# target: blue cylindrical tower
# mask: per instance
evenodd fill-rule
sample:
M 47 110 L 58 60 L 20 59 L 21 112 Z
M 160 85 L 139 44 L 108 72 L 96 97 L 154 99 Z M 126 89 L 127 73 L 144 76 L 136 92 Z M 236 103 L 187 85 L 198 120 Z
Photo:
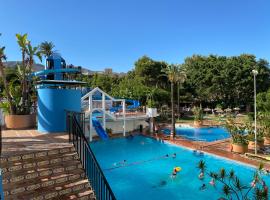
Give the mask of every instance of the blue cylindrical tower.
M 83 82 L 71 80 L 64 80 L 64 74 L 71 73 L 77 73 L 81 70 L 77 68 L 66 68 L 65 62 L 63 58 L 58 56 L 50 56 L 47 60 L 47 67 L 45 70 L 34 73 L 33 76 L 38 76 L 43 77 L 43 80 L 37 82 L 38 102 L 38 131 L 47 133 L 64 132 L 66 131 L 66 111 L 70 111 L 81 112 L 81 91 L 80 86 L 85 83 Z

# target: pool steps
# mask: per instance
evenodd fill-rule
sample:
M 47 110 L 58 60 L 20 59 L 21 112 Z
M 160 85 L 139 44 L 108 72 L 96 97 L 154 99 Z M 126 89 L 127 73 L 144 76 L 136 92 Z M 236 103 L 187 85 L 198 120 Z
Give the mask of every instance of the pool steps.
M 55 199 L 59 199 L 63 200 L 68 199 L 78 199 L 80 200 L 95 199 L 94 193 L 85 175 L 84 171 L 73 146 L 71 144 L 70 147 L 56 148 L 54 149 L 6 157 L 1 158 L 1 166 L 3 174 L 3 187 L 5 200 L 32 200 Z

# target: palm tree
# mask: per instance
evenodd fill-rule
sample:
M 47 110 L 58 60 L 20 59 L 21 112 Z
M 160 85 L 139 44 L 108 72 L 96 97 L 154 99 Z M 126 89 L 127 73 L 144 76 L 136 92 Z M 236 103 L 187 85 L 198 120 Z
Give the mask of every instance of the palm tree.
M 27 38 L 29 36 L 26 34 L 16 34 L 17 42 L 21 50 L 22 54 L 22 65 L 21 63 L 22 69 L 22 101 L 22 105 L 25 106 L 26 106 L 27 92 L 27 87 L 26 70 L 26 62 L 27 46 L 29 42 Z
M 180 85 L 185 82 L 186 78 L 187 78 L 186 73 L 182 68 L 182 65 L 180 65 L 178 66 L 177 81 L 177 90 L 178 106 L 178 120 L 180 116 L 180 93 L 179 95 L 180 91 L 179 91 L 180 89 Z
M 55 46 L 52 42 L 45 41 L 41 43 L 40 46 L 40 50 L 43 55 L 47 58 L 52 55 L 55 51 L 53 50 Z
M 175 138 L 176 133 L 175 132 L 175 121 L 174 104 L 174 84 L 177 83 L 178 78 L 178 66 L 173 64 L 171 65 L 167 65 L 167 66 L 163 71 L 166 75 L 171 84 L 171 118 L 172 116 L 171 123 L 172 127 L 171 136 L 173 138 Z
M 53 50 L 55 46 L 52 42 L 45 41 L 41 43 L 40 46 L 40 50 L 41 54 L 45 56 L 45 58 L 47 58 L 53 54 L 54 53 L 56 52 Z M 46 61 L 46 68 L 48 67 L 47 64 L 48 65 Z
M 2 77 L 5 90 L 7 97 L 8 102 L 9 104 L 9 108 L 10 114 L 15 114 L 16 110 L 16 108 L 14 106 L 12 102 L 12 97 L 10 93 L 8 84 L 7 82 L 4 68 L 5 68 L 3 63 L 6 59 L 6 56 L 4 50 L 5 52 L 5 47 L 3 46 L 2 48 L 0 45 L 0 72 Z
M 42 52 L 41 52 L 39 47 L 33 47 L 30 42 L 29 42 L 27 46 L 26 51 L 28 58 L 28 65 L 31 72 L 32 70 L 32 68 L 34 63 L 34 59 L 35 55 L 41 62 L 42 60 Z

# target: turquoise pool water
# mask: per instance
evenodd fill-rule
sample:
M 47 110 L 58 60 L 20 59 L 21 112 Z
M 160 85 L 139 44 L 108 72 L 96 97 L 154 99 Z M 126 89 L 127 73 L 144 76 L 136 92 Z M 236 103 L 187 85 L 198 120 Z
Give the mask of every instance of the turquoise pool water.
M 135 136 L 129 139 L 123 138 L 91 143 L 95 155 L 103 170 L 105 175 L 115 194 L 117 199 L 124 200 L 141 199 L 139 200 L 150 199 L 160 200 L 168 199 L 172 200 L 177 199 L 184 199 L 191 200 L 204 199 L 208 200 L 213 199 L 218 199 L 221 195 L 220 191 L 221 184 L 217 184 L 215 188 L 209 184 L 211 178 L 207 177 L 202 181 L 198 179 L 199 170 L 195 167 L 202 158 L 207 163 L 208 170 L 216 171 L 223 167 L 229 170 L 234 169 L 236 174 L 240 176 L 242 181 L 248 184 L 250 183 L 255 169 L 238 163 L 208 154 L 201 155 L 195 154 L 191 150 L 165 143 L 160 142 L 153 139 L 142 136 Z M 182 168 L 175 179 L 171 178 L 172 169 L 177 166 Z M 208 187 L 203 191 L 198 189 L 204 182 Z M 126 160 L 126 166 L 122 166 L 118 163 L 124 160 Z M 266 177 L 266 183 L 270 186 L 270 178 Z M 174 153 L 177 154 L 175 159 L 170 156 Z M 167 153 L 170 157 L 165 157 Z
M 176 134 L 179 135 L 180 135 L 190 140 L 202 141 L 211 142 L 213 141 L 225 139 L 230 137 L 230 135 L 226 128 L 222 127 L 205 127 L 201 128 L 185 127 L 177 127 L 176 130 Z M 169 129 L 165 129 L 162 131 L 166 134 L 170 134 L 170 130 Z

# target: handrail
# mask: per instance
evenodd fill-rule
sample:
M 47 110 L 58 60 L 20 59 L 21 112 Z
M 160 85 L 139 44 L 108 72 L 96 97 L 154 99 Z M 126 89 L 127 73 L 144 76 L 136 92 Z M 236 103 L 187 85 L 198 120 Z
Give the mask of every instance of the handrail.
M 2 155 L 2 127 L 0 123 L 0 158 Z
M 78 154 L 83 167 L 86 173 L 87 177 L 93 188 L 97 199 L 100 200 L 116 200 L 113 192 L 101 168 L 98 163 L 87 139 L 84 134 L 84 113 L 73 112 L 67 111 L 67 130 L 69 134 L 69 141 L 72 142 Z

